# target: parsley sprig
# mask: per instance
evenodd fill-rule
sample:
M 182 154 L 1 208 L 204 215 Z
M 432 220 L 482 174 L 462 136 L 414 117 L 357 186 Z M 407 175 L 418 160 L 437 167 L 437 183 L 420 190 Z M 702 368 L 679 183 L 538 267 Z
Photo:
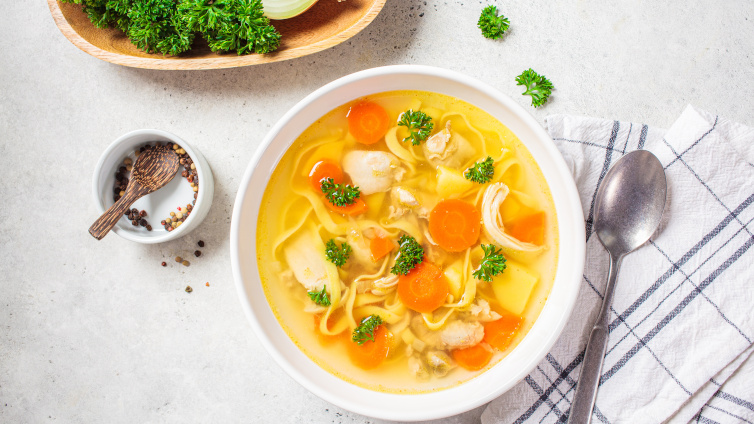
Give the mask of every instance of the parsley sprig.
M 506 264 L 506 260 L 502 253 L 502 249 L 496 249 L 494 244 L 486 245 L 482 244 L 481 247 L 485 254 L 478 269 L 472 273 L 473 277 L 487 282 L 491 282 L 493 276 L 503 273 L 507 266 Z
M 330 298 L 326 290 L 326 285 L 324 285 L 321 291 L 312 291 L 306 292 L 311 300 L 318 305 L 325 306 L 330 306 L 331 302 Z
M 493 158 L 489 156 L 483 161 L 477 162 L 471 167 L 467 169 L 464 175 L 466 179 L 480 184 L 484 184 L 492 180 L 494 175 L 494 171 Z
M 497 6 L 491 5 L 484 8 L 478 21 L 478 26 L 481 30 L 483 36 L 490 39 L 500 39 L 503 35 L 510 25 L 509 19 L 502 15 L 498 15 Z
M 393 267 L 391 269 L 391 273 L 398 275 L 406 275 L 417 265 L 422 262 L 424 253 L 423 249 L 419 243 L 412 236 L 404 235 L 399 238 L 399 244 L 400 248 Z
M 333 178 L 326 178 L 321 181 L 321 190 L 325 195 L 325 196 L 330 203 L 336 206 L 343 207 L 354 203 L 361 193 L 358 187 L 353 187 L 346 184 L 339 184 L 334 182 Z
M 352 341 L 361 345 L 368 341 L 375 341 L 374 332 L 383 322 L 380 316 L 375 314 L 372 314 L 362 320 L 357 328 L 352 332 Z
M 415 111 L 410 109 L 401 114 L 398 125 L 407 127 L 410 133 L 409 135 L 403 139 L 403 143 L 410 141 L 414 145 L 420 145 L 421 141 L 426 140 L 430 135 L 434 125 L 430 116 L 421 111 Z
M 532 106 L 537 107 L 542 106 L 548 99 L 551 94 L 553 88 L 553 84 L 544 75 L 540 75 L 530 68 L 531 69 L 526 70 L 520 75 L 516 77 L 517 85 L 522 85 L 526 87 L 526 91 L 521 95 L 530 95 L 532 99 Z
M 342 267 L 346 262 L 350 256 L 352 249 L 350 245 L 344 242 L 339 247 L 333 239 L 329 239 L 326 244 L 326 256 L 327 260 L 339 267 Z

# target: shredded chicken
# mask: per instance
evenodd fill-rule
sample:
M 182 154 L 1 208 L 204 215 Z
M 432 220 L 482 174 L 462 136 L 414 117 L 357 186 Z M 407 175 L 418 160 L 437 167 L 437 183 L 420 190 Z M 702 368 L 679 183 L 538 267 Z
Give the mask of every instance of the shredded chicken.
M 427 364 L 434 374 L 434 375 L 438 377 L 442 377 L 446 375 L 454 366 L 453 362 L 449 355 L 444 352 L 440 351 L 431 351 L 426 354 L 426 358 Z
M 451 349 L 468 348 L 477 344 L 484 338 L 484 329 L 482 325 L 475 321 L 473 322 L 453 321 L 440 330 L 440 338 L 444 346 Z
M 346 235 L 347 243 L 352 247 L 352 252 L 349 261 L 352 259 L 359 263 L 359 267 L 364 271 L 374 270 L 377 266 L 372 259 L 371 252 L 369 245 L 369 241 L 365 238 L 360 230 L 356 227 L 352 227 L 347 231 Z
M 428 369 L 426 364 L 416 355 L 411 355 L 408 359 L 408 366 L 411 373 L 415 376 L 420 379 L 426 379 L 430 377 L 429 369 Z
M 458 168 L 466 162 L 474 153 L 474 149 L 468 141 L 459 134 L 451 132 L 451 121 L 447 120 L 445 128 L 432 136 L 422 145 L 423 152 L 428 161 L 434 166 L 441 165 L 452 168 Z
M 389 206 L 389 219 L 392 220 L 397 219 L 412 211 L 413 211 L 421 218 L 428 218 L 429 212 L 426 208 L 421 205 L 414 194 L 409 189 L 398 186 L 393 188 L 390 190 L 391 202 L 391 206 Z
M 491 310 L 489 303 L 483 299 L 477 299 L 476 303 L 472 303 L 469 307 L 469 312 L 474 316 L 481 322 L 487 322 L 494 321 L 501 318 L 501 315 L 496 312 Z
M 384 192 L 388 191 L 394 182 L 402 180 L 406 170 L 400 165 L 400 161 L 391 153 L 379 151 L 352 151 L 345 155 L 342 162 L 344 171 L 349 175 L 354 185 L 358 187 L 363 195 L 367 195 L 379 192 Z
M 441 342 L 439 332 L 430 330 L 426 325 L 423 318 L 420 314 L 416 314 L 411 320 L 410 327 L 414 334 L 428 346 L 431 347 L 441 347 Z
M 499 182 L 491 185 L 485 191 L 482 204 L 482 214 L 484 231 L 488 238 L 494 241 L 499 245 L 514 250 L 530 252 L 535 252 L 543 249 L 543 246 L 538 246 L 531 243 L 523 242 L 505 233 L 500 210 L 500 207 L 509 193 L 509 188 L 504 184 Z
M 296 235 L 284 250 L 284 256 L 296 279 L 308 291 L 320 291 L 329 280 L 324 256 L 322 251 L 318 250 L 315 243 L 313 241 L 315 236 L 307 231 L 302 231 Z

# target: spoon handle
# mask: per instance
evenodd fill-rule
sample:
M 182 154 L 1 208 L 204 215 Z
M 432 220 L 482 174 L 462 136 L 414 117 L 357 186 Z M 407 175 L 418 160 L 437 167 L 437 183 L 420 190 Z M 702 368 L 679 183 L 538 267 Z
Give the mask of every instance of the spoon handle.
M 622 259 L 622 256 L 616 257 L 611 256 L 611 260 L 605 292 L 602 305 L 588 341 L 576 390 L 570 411 L 568 424 L 587 424 L 591 422 L 592 413 L 600 380 L 602 366 L 606 350 L 609 332 L 609 313 L 612 302 L 615 284 Z
M 149 193 L 149 189 L 145 188 L 134 181 L 133 183 L 128 186 L 123 196 L 117 201 L 95 221 L 89 229 L 89 233 L 100 241 L 115 225 L 118 221 L 136 200 Z

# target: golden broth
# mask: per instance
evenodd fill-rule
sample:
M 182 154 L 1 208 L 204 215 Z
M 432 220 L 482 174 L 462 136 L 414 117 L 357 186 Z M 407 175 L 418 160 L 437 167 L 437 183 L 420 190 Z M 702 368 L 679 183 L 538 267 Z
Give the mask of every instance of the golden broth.
M 366 388 L 390 393 L 419 393 L 444 389 L 459 384 L 492 367 L 521 341 L 540 313 L 553 283 L 557 260 L 557 222 L 553 201 L 540 170 L 520 140 L 502 124 L 483 111 L 463 101 L 440 94 L 416 91 L 398 91 L 371 95 L 364 99 L 381 105 L 388 113 L 392 127 L 383 141 L 367 146 L 358 143 L 349 133 L 347 115 L 354 101 L 330 111 L 303 132 L 280 160 L 265 191 L 258 220 L 257 261 L 265 294 L 273 311 L 284 330 L 305 354 L 327 371 L 345 380 Z M 361 317 L 355 311 L 368 311 L 369 302 L 376 296 L 354 296 L 358 279 L 365 274 L 388 276 L 398 249 L 374 264 L 355 261 L 338 270 L 344 289 L 339 308 L 346 311 L 350 296 L 357 305 L 352 308 L 354 319 L 338 336 L 325 336 L 321 334 L 314 314 L 305 288 L 291 277 L 284 253 L 292 237 L 307 231 L 320 236 L 323 243 L 332 237 L 342 242 L 347 228 L 357 228 L 363 238 L 376 223 L 396 241 L 401 233 L 414 235 L 432 261 L 444 270 L 460 266 L 462 278 L 460 295 L 447 299 L 446 306 L 469 301 L 469 283 L 476 286 L 472 304 L 486 299 L 493 311 L 505 313 L 493 286 L 500 287 L 499 275 L 490 283 L 471 278 L 471 271 L 478 266 L 482 256 L 479 243 L 491 243 L 484 231 L 472 250 L 449 254 L 433 246 L 425 236 L 426 222 L 415 209 L 400 217 L 390 219 L 392 193 L 376 193 L 362 196 L 369 208 L 365 214 L 350 218 L 331 212 L 322 206 L 323 196 L 312 188 L 307 177 L 314 163 L 325 156 L 337 160 L 353 150 L 390 151 L 407 133 L 404 127 L 394 127 L 399 115 L 408 109 L 421 110 L 433 118 L 435 134 L 451 121 L 452 137 L 464 137 L 473 148 L 473 156 L 456 170 L 461 171 L 490 155 L 495 161 L 495 181 L 504 182 L 512 191 L 501 207 L 503 223 L 507 223 L 524 210 L 536 210 L 545 212 L 544 249 L 535 253 L 519 252 L 503 249 L 510 266 L 516 262 L 538 278 L 522 312 L 523 324 L 509 347 L 503 351 L 496 350 L 490 363 L 478 371 L 468 371 L 455 365 L 444 377 L 417 378 L 408 368 L 407 351 L 422 356 L 413 346 L 410 350 L 403 336 L 407 319 L 418 314 L 410 310 L 386 325 L 393 333 L 393 343 L 386 361 L 375 369 L 364 370 L 351 363 L 346 348 L 355 325 Z M 442 198 L 438 193 L 438 170 L 425 159 L 422 148 L 399 142 L 402 147 L 399 158 L 406 172 L 401 181 L 393 184 L 408 189 L 427 211 Z M 471 188 L 456 196 L 481 209 L 483 194 L 489 184 L 473 184 Z M 430 321 L 438 321 L 448 313 L 448 321 L 469 314 L 468 309 L 442 306 L 429 317 Z M 386 297 L 395 311 L 401 311 L 391 291 Z M 341 312 L 335 312 L 329 319 L 334 323 L 339 320 L 348 323 Z M 516 303 L 512 294 L 503 301 Z

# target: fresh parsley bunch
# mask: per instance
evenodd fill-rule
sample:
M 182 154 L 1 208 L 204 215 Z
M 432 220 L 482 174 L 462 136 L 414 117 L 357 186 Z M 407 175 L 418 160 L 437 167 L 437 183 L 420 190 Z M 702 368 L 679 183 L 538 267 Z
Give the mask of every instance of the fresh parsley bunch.
M 502 15 L 498 15 L 497 6 L 491 5 L 484 8 L 478 21 L 478 25 L 484 37 L 491 39 L 500 39 L 509 27 L 510 24 L 509 19 Z
M 183 22 L 188 29 L 200 32 L 207 41 L 211 50 L 215 52 L 222 52 L 235 51 L 240 55 L 252 52 L 261 53 L 268 53 L 278 49 L 280 41 L 280 35 L 264 14 L 261 0 L 180 0 L 178 8 Z
M 168 55 L 177 55 L 191 49 L 197 31 L 206 39 L 212 51 L 219 52 L 235 51 L 239 54 L 272 52 L 279 47 L 280 35 L 264 14 L 261 0 L 61 0 L 68 3 L 80 4 L 92 23 L 98 28 L 116 27 L 124 32 L 135 45 L 143 51 Z
M 120 10 L 127 10 L 126 14 L 129 20 L 128 26 L 125 31 L 130 39 L 139 49 L 152 53 L 159 53 L 173 55 L 177 55 L 190 49 L 194 40 L 194 32 L 182 25 L 181 18 L 177 15 L 176 4 L 174 0 L 110 0 L 107 4 L 117 4 Z
M 532 106 L 537 107 L 542 106 L 548 99 L 552 92 L 553 84 L 543 75 L 539 75 L 532 68 L 526 70 L 520 75 L 516 77 L 517 85 L 522 85 L 526 87 L 526 91 L 521 95 L 530 95 L 532 99 Z

